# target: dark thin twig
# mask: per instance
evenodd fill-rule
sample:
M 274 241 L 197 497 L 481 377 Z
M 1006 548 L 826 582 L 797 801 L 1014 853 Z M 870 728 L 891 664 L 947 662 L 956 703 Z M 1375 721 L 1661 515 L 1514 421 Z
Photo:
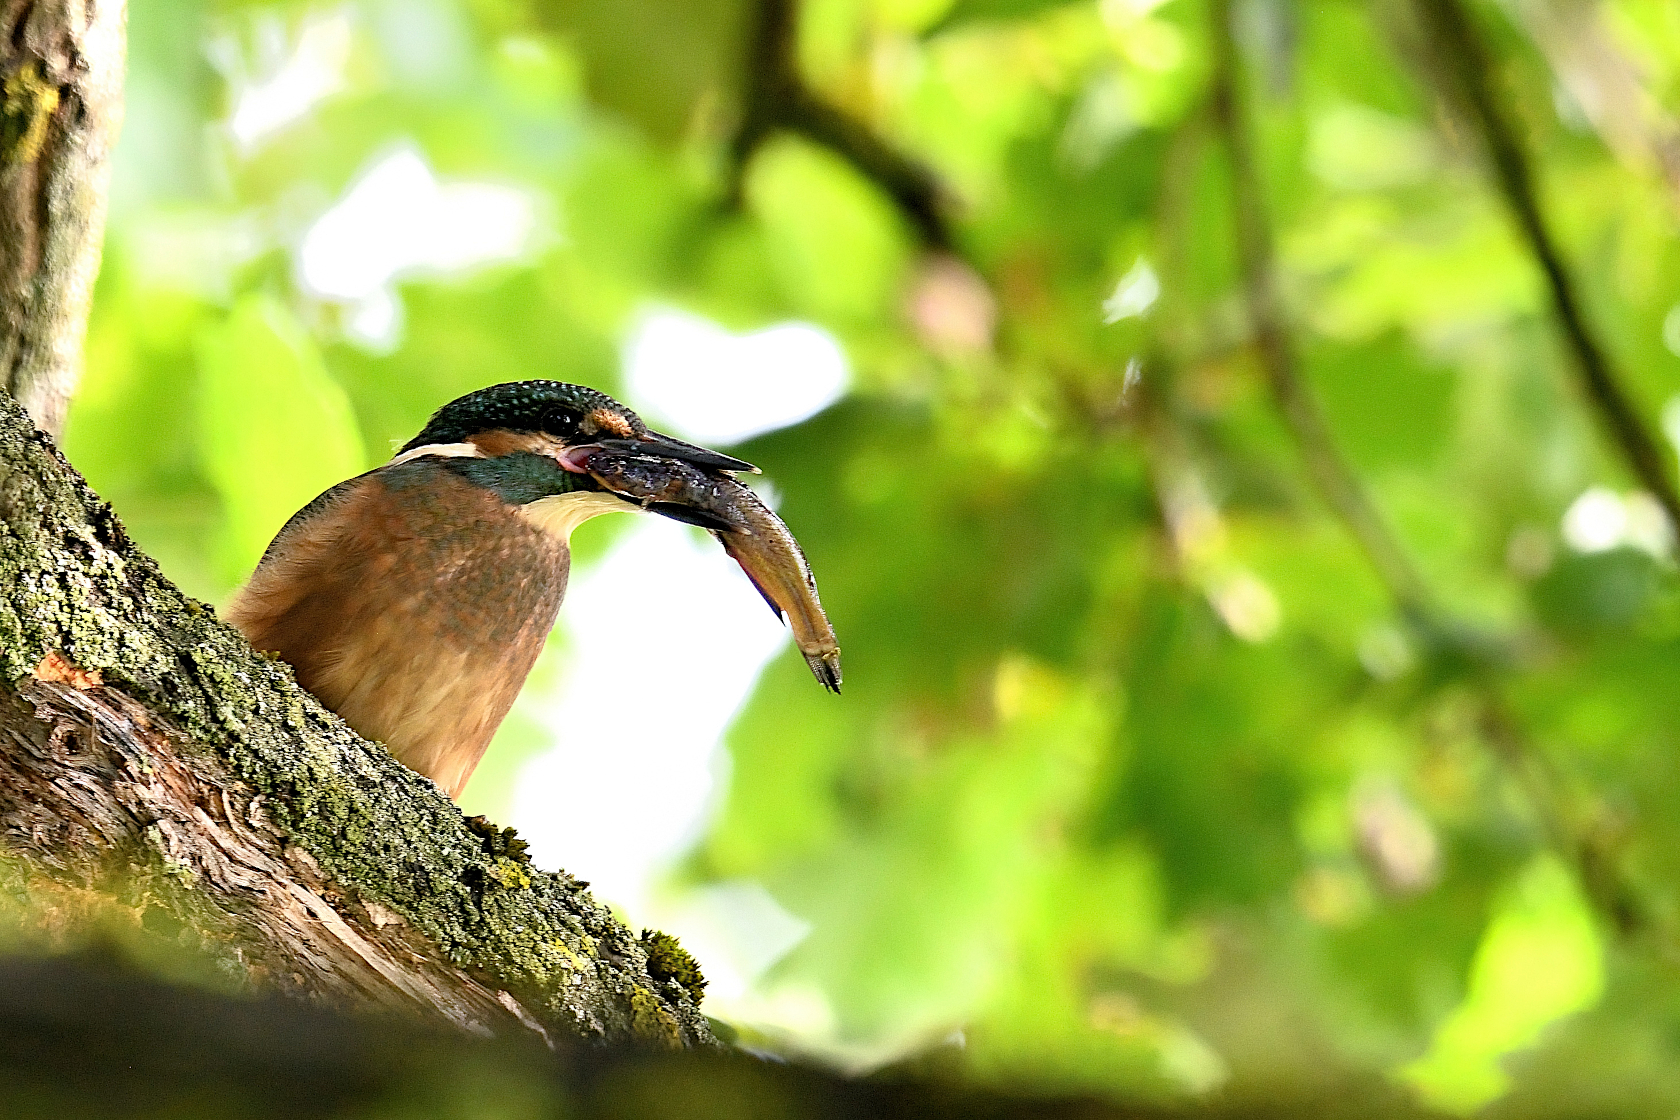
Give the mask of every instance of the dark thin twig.
M 940 183 L 929 169 L 890 145 L 863 123 L 819 97 L 804 82 L 797 65 L 797 0 L 756 0 L 744 69 L 742 119 L 732 147 L 730 201 L 739 203 L 745 166 L 761 144 L 779 130 L 799 135 L 836 153 L 891 198 L 927 248 L 937 251 L 957 251 Z
M 1457 0 L 1415 0 L 1426 36 L 1443 72 L 1449 75 L 1487 150 L 1497 184 L 1516 223 L 1546 278 L 1556 315 L 1582 381 L 1584 391 L 1637 478 L 1664 508 L 1673 526 L 1680 530 L 1680 497 L 1669 461 L 1626 393 L 1606 351 L 1589 326 L 1575 284 L 1539 204 L 1534 170 L 1499 100 L 1490 77 L 1495 61 Z
M 1271 231 L 1257 162 L 1241 94 L 1240 64 L 1231 24 L 1231 0 L 1216 0 L 1213 8 L 1215 69 L 1212 89 L 1214 110 L 1232 162 L 1232 201 L 1242 273 L 1261 361 L 1278 405 L 1323 496 L 1361 546 L 1410 624 L 1431 644 L 1456 636 L 1461 647 L 1472 633 L 1468 627 L 1440 612 L 1400 542 L 1393 536 L 1341 455 L 1310 391 L 1299 371 L 1278 289 Z M 1559 782 L 1508 711 L 1484 657 L 1472 679 L 1481 697 L 1483 737 L 1534 809 L 1549 844 L 1573 864 L 1595 906 L 1621 934 L 1630 935 L 1645 927 L 1645 915 L 1625 874 L 1609 851 L 1573 823 L 1558 791 Z
M 1241 271 L 1259 358 L 1280 412 L 1299 446 L 1311 476 L 1325 502 L 1344 523 L 1403 612 L 1410 620 L 1428 626 L 1436 612 L 1422 579 L 1343 458 L 1314 397 L 1302 378 L 1287 327 L 1278 286 L 1270 225 L 1240 88 L 1240 69 L 1231 24 L 1231 0 L 1217 0 L 1213 12 L 1215 66 L 1212 91 L 1214 113 L 1231 159 L 1233 212 Z
M 1535 811 L 1552 847 L 1575 867 L 1585 894 L 1600 914 L 1620 936 L 1631 937 L 1650 929 L 1653 918 L 1618 861 L 1613 846 L 1605 844 L 1601 829 L 1573 822 L 1562 808 L 1562 798 L 1556 793 L 1561 782 L 1545 756 L 1532 748 L 1512 712 L 1491 681 L 1483 688 L 1479 723 L 1482 736 Z

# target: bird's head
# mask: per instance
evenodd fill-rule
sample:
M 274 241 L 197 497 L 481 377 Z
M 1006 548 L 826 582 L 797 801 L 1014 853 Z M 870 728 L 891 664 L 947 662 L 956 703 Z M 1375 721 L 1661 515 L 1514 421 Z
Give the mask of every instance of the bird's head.
M 757 471 L 751 464 L 650 430 L 636 413 L 604 393 L 582 386 L 547 379 L 499 384 L 470 393 L 438 409 L 422 430 L 400 450 L 393 464 L 430 456 L 474 484 L 490 489 L 546 530 L 566 538 L 578 523 L 597 513 L 638 508 L 605 490 L 586 470 L 587 454 L 602 448 L 688 463 L 708 471 Z M 680 520 L 693 520 L 678 509 L 659 510 Z

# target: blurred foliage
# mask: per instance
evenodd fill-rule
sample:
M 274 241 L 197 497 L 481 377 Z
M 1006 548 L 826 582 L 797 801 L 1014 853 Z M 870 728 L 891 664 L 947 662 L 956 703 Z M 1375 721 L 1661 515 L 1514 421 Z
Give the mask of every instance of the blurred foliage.
M 1233 18 L 1293 346 L 1337 446 L 1440 607 L 1432 620 L 1405 614 L 1320 496 L 1261 373 L 1237 262 L 1231 165 L 1213 105 L 1215 6 L 1195 0 L 804 0 L 794 50 L 809 90 L 939 177 L 966 263 L 927 257 L 888 192 L 835 151 L 784 133 L 753 150 L 729 205 L 731 143 L 758 5 L 738 0 L 360 0 L 341 5 L 159 0 L 132 8 L 129 108 L 82 390 L 65 437 L 70 456 L 184 588 L 220 600 L 286 514 L 326 483 L 379 461 L 443 400 L 493 381 L 551 375 L 619 391 L 618 349 L 633 314 L 653 302 L 685 307 L 740 330 L 797 317 L 833 330 L 855 365 L 851 395 L 818 417 L 740 447 L 770 475 L 817 572 L 848 656 L 845 699 L 822 695 L 791 652 L 770 667 L 730 735 L 733 772 L 723 807 L 684 870 L 690 881 L 756 879 L 813 930 L 734 1013 L 770 1043 L 868 1062 L 917 1052 L 985 1079 L 1079 1092 L 1196 1095 L 1230 1081 L 1320 1083 L 1349 1069 L 1388 1076 L 1442 1107 L 1515 1115 L 1587 1109 L 1669 1117 L 1680 1105 L 1680 718 L 1680 600 L 1668 528 L 1604 439 L 1557 338 L 1544 279 L 1490 184 L 1475 133 L 1435 75 L 1406 2 L 1242 0 Z M 1648 424 L 1680 425 L 1679 7 L 1628 0 L 1470 2 L 1594 325 Z M 351 300 L 311 291 L 303 258 L 312 223 L 398 143 L 414 144 L 440 180 L 518 185 L 540 201 L 524 255 L 469 270 L 410 264 Z M 253 134 L 236 127 L 264 80 L 307 57 L 328 60 L 316 97 Z M 481 783 L 507 782 L 520 754 L 500 747 Z

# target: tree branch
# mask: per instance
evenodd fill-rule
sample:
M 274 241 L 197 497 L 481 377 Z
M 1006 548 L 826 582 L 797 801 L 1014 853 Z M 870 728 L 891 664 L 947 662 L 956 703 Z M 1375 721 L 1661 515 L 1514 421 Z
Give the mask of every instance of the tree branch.
M 1240 269 L 1260 363 L 1282 417 L 1294 437 L 1321 497 L 1348 529 L 1404 615 L 1416 621 L 1435 621 L 1435 608 L 1421 577 L 1342 457 L 1314 397 L 1301 376 L 1283 310 L 1265 198 L 1241 92 L 1240 65 L 1233 36 L 1231 0 L 1215 0 L 1212 16 L 1215 64 L 1211 91 L 1214 113 L 1232 164 L 1232 207 Z
M 356 734 L 295 684 L 288 666 L 259 656 L 209 609 L 176 591 L 13 400 L 0 394 L 0 853 L 26 870 L 23 894 L 50 898 L 66 890 L 107 897 L 130 909 L 157 910 L 200 936 L 229 972 L 254 986 L 408 1011 L 474 1033 L 565 1033 L 606 1040 L 649 1040 L 675 1046 L 711 1043 L 695 975 L 679 968 L 674 943 L 639 941 L 567 875 L 543 873 L 520 861 L 508 834 L 473 832 L 444 793 Z
M 748 40 L 748 56 L 743 66 L 742 119 L 731 148 L 729 195 L 732 204 L 740 201 L 745 167 L 762 143 L 779 131 L 792 132 L 834 152 L 888 194 L 928 250 L 956 253 L 955 238 L 946 212 L 946 201 L 938 180 L 930 170 L 890 145 L 860 121 L 822 99 L 806 85 L 797 65 L 797 0 L 756 0 Z
M 1496 94 L 1490 76 L 1496 63 L 1457 0 L 1414 0 L 1427 41 L 1441 72 L 1448 76 L 1485 146 L 1497 185 L 1514 220 L 1545 276 L 1555 313 L 1587 397 L 1636 477 L 1663 507 L 1673 527 L 1680 533 L 1680 499 L 1670 462 L 1628 396 L 1608 354 L 1588 324 L 1577 289 L 1539 204 L 1532 166 Z
M 1337 448 L 1315 400 L 1298 369 L 1286 315 L 1282 305 L 1264 192 L 1241 94 L 1241 66 L 1233 33 L 1231 0 L 1216 0 L 1213 11 L 1214 69 L 1212 93 L 1215 113 L 1232 162 L 1232 206 L 1244 285 L 1260 358 L 1280 412 L 1299 445 L 1320 494 L 1356 539 L 1408 622 L 1431 646 L 1470 656 L 1473 680 L 1479 694 L 1483 738 L 1534 810 L 1546 841 L 1575 867 L 1595 907 L 1625 936 L 1646 928 L 1646 914 L 1621 867 L 1588 830 L 1578 829 L 1564 809 L 1557 782 L 1506 707 L 1490 670 L 1493 642 L 1441 611 L 1399 540 L 1390 531 Z
M 125 0 L 0 0 L 0 388 L 22 402 L 43 429 L 57 436 L 79 376 L 89 306 L 100 259 L 111 158 L 121 121 L 126 19 Z

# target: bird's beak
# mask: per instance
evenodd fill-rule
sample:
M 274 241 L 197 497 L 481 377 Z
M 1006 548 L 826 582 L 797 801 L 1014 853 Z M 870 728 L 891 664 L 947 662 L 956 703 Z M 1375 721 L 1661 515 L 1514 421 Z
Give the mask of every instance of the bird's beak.
M 595 446 L 637 455 L 679 460 L 704 469 L 715 470 L 760 473 L 759 469 L 750 463 L 649 430 L 640 438 L 594 440 Z

